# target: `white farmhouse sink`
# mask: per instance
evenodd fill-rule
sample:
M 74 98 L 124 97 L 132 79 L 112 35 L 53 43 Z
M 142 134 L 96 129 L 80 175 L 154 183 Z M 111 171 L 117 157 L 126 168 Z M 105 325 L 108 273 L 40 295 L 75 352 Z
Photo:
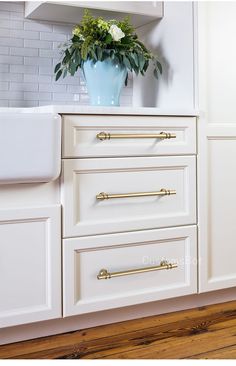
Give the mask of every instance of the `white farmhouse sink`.
M 61 160 L 61 119 L 59 115 L 51 114 L 25 113 L 9 108 L 7 111 L 5 108 L 0 111 L 0 184 L 21 183 L 48 182 L 57 178 L 60 174 Z

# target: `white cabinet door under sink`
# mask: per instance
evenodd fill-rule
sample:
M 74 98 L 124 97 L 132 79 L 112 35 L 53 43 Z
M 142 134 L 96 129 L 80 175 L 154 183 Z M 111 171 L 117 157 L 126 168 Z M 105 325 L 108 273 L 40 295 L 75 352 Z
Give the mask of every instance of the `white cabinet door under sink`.
M 51 207 L 32 208 L 0 210 L 0 328 L 38 321 L 61 317 L 61 251 L 60 228 L 60 206 L 49 206 Z

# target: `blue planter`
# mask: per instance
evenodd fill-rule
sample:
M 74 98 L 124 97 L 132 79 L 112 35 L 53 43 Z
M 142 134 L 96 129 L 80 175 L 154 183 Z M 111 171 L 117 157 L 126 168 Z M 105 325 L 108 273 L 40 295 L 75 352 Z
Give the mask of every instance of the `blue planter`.
M 119 101 L 121 90 L 124 85 L 127 72 L 127 68 L 115 62 L 110 59 L 106 59 L 108 60 L 94 62 L 90 60 L 84 61 L 83 69 L 84 75 L 86 82 L 90 99 L 90 104 L 98 106 L 120 106 Z

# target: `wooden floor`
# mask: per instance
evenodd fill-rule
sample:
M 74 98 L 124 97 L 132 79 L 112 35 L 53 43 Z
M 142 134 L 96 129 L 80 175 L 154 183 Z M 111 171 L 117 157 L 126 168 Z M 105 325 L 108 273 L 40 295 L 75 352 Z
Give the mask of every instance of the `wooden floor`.
M 216 305 L 162 315 L 97 327 L 65 334 L 42 338 L 35 340 L 16 343 L 0 347 L 0 359 L 124 359 L 236 359 L 236 301 Z

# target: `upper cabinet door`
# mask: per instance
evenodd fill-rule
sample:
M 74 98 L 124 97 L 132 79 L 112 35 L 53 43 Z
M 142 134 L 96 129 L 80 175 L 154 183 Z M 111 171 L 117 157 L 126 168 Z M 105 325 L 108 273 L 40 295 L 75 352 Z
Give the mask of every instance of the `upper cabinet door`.
M 25 1 L 25 14 L 26 18 L 65 22 L 73 24 L 79 23 L 81 19 L 85 9 L 89 9 L 94 16 L 102 16 L 108 19 L 115 19 L 119 20 L 129 15 L 132 23 L 135 27 L 139 27 L 152 21 L 163 17 L 163 1 L 43 1 L 39 2 L 31 1 Z
M 236 170 L 235 166 L 236 146 L 236 119 L 235 115 L 236 75 L 235 61 L 236 55 L 236 49 L 232 45 L 231 39 L 236 30 L 235 16 L 236 12 L 236 2 L 204 2 L 198 4 L 199 76 L 199 90 L 200 110 L 204 112 L 199 119 L 199 170 L 198 174 L 199 202 L 199 261 L 200 265 L 199 276 L 199 292 L 204 292 L 236 286 L 236 268 L 235 264 L 236 250 L 235 240 L 236 236 Z
M 60 228 L 60 206 L 55 206 L 51 207 L 0 210 L 0 328 L 38 321 L 61 317 L 61 251 Z

